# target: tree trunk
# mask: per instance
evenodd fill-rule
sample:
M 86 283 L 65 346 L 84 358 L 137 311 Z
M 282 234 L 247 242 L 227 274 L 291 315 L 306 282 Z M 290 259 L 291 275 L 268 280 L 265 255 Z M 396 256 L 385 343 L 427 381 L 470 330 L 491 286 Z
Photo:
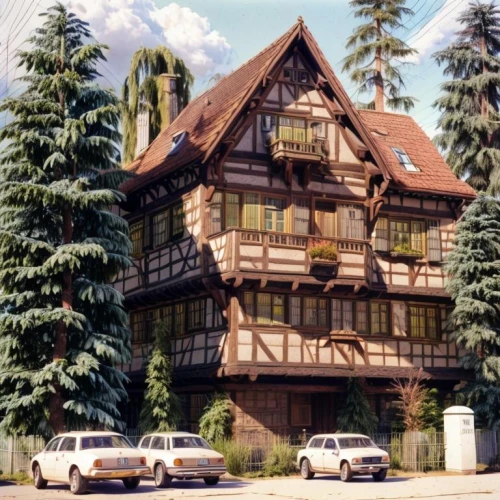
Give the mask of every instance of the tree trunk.
M 376 49 L 375 58 L 375 71 L 376 69 L 375 82 L 376 91 L 375 100 L 375 110 L 383 112 L 384 110 L 384 85 L 382 73 L 382 50 L 380 47 Z M 381 40 L 382 36 L 381 31 L 381 24 L 380 20 L 376 20 L 377 30 L 377 41 Z
M 66 430 L 65 415 L 63 406 L 65 402 L 60 384 L 57 381 L 54 383 L 55 393 L 50 396 L 49 403 L 49 423 L 51 427 L 56 435 Z M 56 333 L 54 343 L 53 362 L 57 363 L 66 358 L 68 337 L 67 336 L 67 325 L 62 321 L 58 321 L 56 325 Z M 72 274 L 70 269 L 66 269 L 63 274 L 62 307 L 68 310 L 72 310 Z M 67 204 L 63 209 L 63 244 L 68 244 L 72 242 L 72 235 L 73 229 L 71 207 Z

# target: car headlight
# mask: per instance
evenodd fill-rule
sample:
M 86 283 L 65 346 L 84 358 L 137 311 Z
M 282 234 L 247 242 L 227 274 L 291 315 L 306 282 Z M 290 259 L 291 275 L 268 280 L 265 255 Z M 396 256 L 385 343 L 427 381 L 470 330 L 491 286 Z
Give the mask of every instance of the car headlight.
M 99 468 L 102 467 L 102 460 L 100 459 L 95 459 L 93 463 L 93 467 Z
M 176 466 L 182 466 L 183 464 L 182 460 L 178 458 L 176 458 L 175 460 L 174 458 L 173 465 Z
M 362 459 L 360 458 L 353 458 L 351 462 L 353 464 L 358 464 L 362 463 Z
M 390 461 L 390 457 L 387 455 L 382 457 L 382 462 L 385 463 L 389 463 Z

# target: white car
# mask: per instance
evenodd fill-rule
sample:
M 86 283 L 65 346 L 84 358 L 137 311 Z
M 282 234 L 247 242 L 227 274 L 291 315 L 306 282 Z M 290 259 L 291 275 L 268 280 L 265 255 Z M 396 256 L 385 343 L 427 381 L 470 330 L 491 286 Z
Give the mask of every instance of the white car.
M 375 482 L 383 481 L 386 477 L 390 462 L 388 453 L 377 447 L 369 437 L 359 434 L 323 434 L 312 437 L 306 448 L 299 451 L 297 461 L 303 479 L 312 479 L 316 473 L 340 473 L 341 480 L 346 482 L 351 480 L 354 474 L 371 474 Z
M 51 440 L 43 451 L 34 456 L 31 462 L 31 469 L 34 479 L 34 484 L 37 489 L 44 489 L 49 481 L 69 484 L 72 494 L 80 494 L 87 491 L 89 480 L 122 479 L 126 489 L 136 489 L 140 482 L 140 477 L 150 473 L 145 455 L 132 445 L 128 439 L 120 434 L 112 432 L 97 432 L 70 432 L 59 435 Z
M 163 488 L 170 486 L 172 479 L 185 479 L 202 478 L 207 485 L 216 485 L 219 481 L 220 476 L 226 472 L 223 455 L 213 450 L 205 440 L 196 434 L 181 432 L 166 432 L 162 433 L 155 433 L 144 436 L 139 444 L 139 450 L 147 456 L 147 464 L 150 468 L 155 480 L 156 487 Z

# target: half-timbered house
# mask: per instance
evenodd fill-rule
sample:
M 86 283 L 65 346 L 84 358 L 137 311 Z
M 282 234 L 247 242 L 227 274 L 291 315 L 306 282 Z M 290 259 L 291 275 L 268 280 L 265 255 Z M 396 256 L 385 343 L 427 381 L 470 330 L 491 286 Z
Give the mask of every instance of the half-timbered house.
M 409 115 L 356 110 L 302 19 L 263 51 L 190 103 L 128 168 L 137 175 L 123 186 L 129 200 L 119 208 L 130 224 L 134 266 L 115 283 L 129 305 L 134 359 L 124 368 L 133 380 L 131 398 L 137 411 L 143 390 L 144 364 L 156 321 L 163 320 L 170 332 L 176 389 L 183 399 L 188 420 L 194 427 L 209 391 L 226 390 L 234 403 L 234 430 L 237 435 L 250 432 L 294 433 L 306 429 L 312 432 L 334 431 L 337 412 L 348 377 L 364 377 L 368 396 L 383 425 L 390 425 L 391 379 L 405 376 L 412 367 L 422 367 L 426 378 L 445 395 L 467 375 L 458 368 L 458 354 L 445 325 L 450 306 L 443 263 L 452 246 L 455 223 L 465 204 L 475 196 L 473 189 L 455 177 L 425 134 Z

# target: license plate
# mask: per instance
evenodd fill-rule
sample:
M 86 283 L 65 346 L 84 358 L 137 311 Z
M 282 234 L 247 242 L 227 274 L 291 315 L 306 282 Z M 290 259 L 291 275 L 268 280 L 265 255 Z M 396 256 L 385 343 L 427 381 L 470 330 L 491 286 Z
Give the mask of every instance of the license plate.
M 209 464 L 209 460 L 207 459 L 199 459 L 198 461 L 198 465 L 200 466 L 204 466 Z
M 118 458 L 117 461 L 119 466 L 128 466 L 129 462 L 128 463 L 128 458 Z

